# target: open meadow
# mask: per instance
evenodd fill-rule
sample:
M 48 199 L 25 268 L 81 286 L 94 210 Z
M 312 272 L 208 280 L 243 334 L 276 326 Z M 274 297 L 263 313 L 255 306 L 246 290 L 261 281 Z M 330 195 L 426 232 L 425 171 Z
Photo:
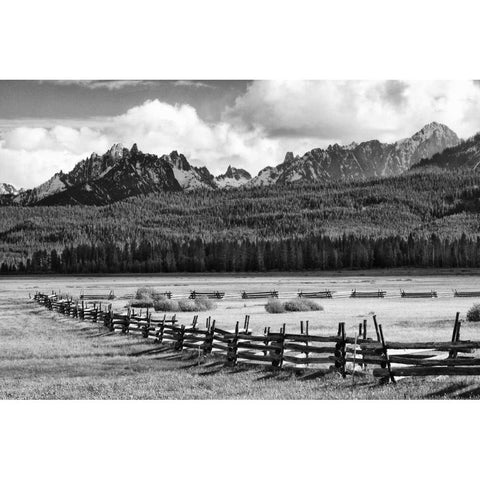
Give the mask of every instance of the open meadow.
M 62 276 L 11 277 L 0 280 L 0 334 L 2 341 L 0 356 L 0 398 L 7 398 L 259 398 L 434 398 L 446 395 L 467 398 L 478 396 L 475 377 L 436 377 L 404 379 L 397 385 L 379 386 L 377 380 L 369 377 L 358 378 L 355 385 L 335 374 L 309 381 L 300 381 L 292 371 L 272 372 L 261 366 L 222 367 L 214 358 L 198 359 L 195 354 L 160 351 L 153 355 L 141 355 L 151 345 L 145 339 L 109 333 L 103 326 L 65 317 L 39 306 L 28 298 L 37 291 L 47 293 L 53 290 L 79 297 L 80 293 L 106 293 L 114 289 L 113 309 L 120 312 L 128 303 L 128 299 L 122 297 L 134 294 L 137 288 L 147 286 L 163 291 L 171 291 L 175 298 L 186 298 L 191 291 L 225 291 L 225 298 L 217 301 L 215 310 L 199 313 L 200 324 L 209 316 L 215 319 L 218 327 L 231 329 L 238 320 L 242 326 L 245 315 L 250 315 L 250 327 L 254 333 L 261 333 L 266 326 L 277 332 L 285 323 L 287 332 L 298 333 L 300 321 L 308 320 L 311 334 L 336 335 L 338 323 L 345 322 L 347 336 L 354 336 L 362 319 L 367 319 L 372 330 L 371 316 L 376 315 L 388 341 L 450 341 L 456 311 L 463 320 L 467 311 L 478 299 L 453 297 L 452 289 L 463 291 L 480 290 L 478 277 L 474 275 L 407 276 L 403 275 L 362 276 L 268 275 L 143 276 Z M 333 292 L 333 298 L 314 300 L 323 306 L 323 311 L 270 314 L 265 312 L 265 299 L 243 300 L 240 295 L 242 291 L 278 290 L 280 300 L 294 298 L 299 291 L 317 291 L 327 289 Z M 461 339 L 480 340 L 480 324 L 463 322 Z M 437 290 L 438 298 L 409 299 L 399 297 L 400 289 L 410 292 Z M 386 298 L 348 298 L 353 289 L 360 291 L 386 290 Z M 190 324 L 194 313 L 181 312 L 176 315 L 180 323 Z M 163 313 L 155 312 L 153 316 L 162 317 Z

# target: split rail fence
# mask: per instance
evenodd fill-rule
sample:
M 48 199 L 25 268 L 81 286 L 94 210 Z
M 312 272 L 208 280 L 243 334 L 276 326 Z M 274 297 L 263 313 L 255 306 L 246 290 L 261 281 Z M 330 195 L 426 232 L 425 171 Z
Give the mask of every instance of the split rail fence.
M 373 315 L 375 339 L 368 336 L 366 319 L 358 325 L 358 333 L 347 337 L 344 322 L 339 322 L 337 333 L 333 335 L 310 335 L 308 321 L 300 323 L 300 332 L 287 332 L 285 323 L 277 333 L 266 327 L 262 334 L 254 334 L 250 329 L 250 316 L 246 316 L 242 328 L 237 321 L 233 330 L 218 328 L 215 321 L 208 317 L 204 327 L 200 326 L 197 314 L 190 325 L 180 325 L 175 315 L 154 320 L 149 310 L 137 312 L 131 307 L 124 313 L 115 313 L 110 305 L 95 302 L 75 301 L 67 296 L 52 294 L 35 293 L 34 300 L 48 309 L 75 318 L 101 323 L 112 332 L 137 335 L 161 344 L 167 344 L 177 351 L 193 349 L 204 355 L 212 353 L 224 357 L 227 365 L 233 366 L 239 363 L 263 364 L 278 368 L 294 368 L 308 371 L 305 376 L 311 378 L 324 375 L 332 371 L 340 373 L 343 378 L 351 375 L 371 373 L 382 382 L 395 382 L 398 377 L 437 375 L 480 375 L 480 358 L 473 355 L 480 346 L 480 341 L 460 341 L 461 322 L 457 313 L 451 339 L 444 342 L 386 342 L 382 327 Z

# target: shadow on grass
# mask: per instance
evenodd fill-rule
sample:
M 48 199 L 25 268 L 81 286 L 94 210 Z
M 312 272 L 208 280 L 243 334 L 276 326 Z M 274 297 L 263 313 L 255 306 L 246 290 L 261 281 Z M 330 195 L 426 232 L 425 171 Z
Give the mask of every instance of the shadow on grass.
M 478 399 L 480 396 L 480 387 L 476 387 L 476 388 L 471 389 L 460 393 L 453 398 L 460 399 Z
M 422 398 L 428 399 L 441 398 L 446 396 L 453 395 L 461 390 L 462 390 L 468 386 L 468 384 L 464 382 L 460 382 L 437 391 L 429 393 Z

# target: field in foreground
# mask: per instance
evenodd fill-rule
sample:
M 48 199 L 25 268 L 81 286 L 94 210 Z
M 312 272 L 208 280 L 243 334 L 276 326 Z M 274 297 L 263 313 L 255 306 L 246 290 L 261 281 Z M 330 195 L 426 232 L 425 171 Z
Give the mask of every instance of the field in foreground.
M 301 380 L 291 371 L 273 372 L 261 367 L 248 367 L 224 368 L 215 357 L 203 359 L 199 366 L 196 354 L 178 354 L 169 350 L 162 350 L 153 355 L 138 355 L 154 345 L 138 338 L 107 333 L 101 326 L 64 317 L 28 301 L 26 292 L 16 288 L 16 294 L 9 290 L 16 287 L 9 284 L 7 289 L 4 284 L 0 297 L 0 335 L 2 339 L 2 348 L 0 352 L 0 399 L 227 399 L 389 399 L 442 398 L 480 398 L 480 391 L 477 378 L 456 378 L 403 379 L 396 385 L 381 386 L 372 378 L 357 379 L 354 388 L 350 379 L 345 380 L 335 374 L 312 380 Z M 403 325 L 410 333 L 418 330 L 420 338 L 423 327 L 408 325 L 408 311 L 403 310 Z M 451 321 L 437 322 L 443 337 L 451 331 Z M 391 325 L 401 338 L 402 324 L 396 316 Z M 431 319 L 427 324 L 430 338 L 436 330 Z M 467 336 L 473 339 L 475 333 L 470 326 Z M 343 299 L 344 303 L 355 300 Z

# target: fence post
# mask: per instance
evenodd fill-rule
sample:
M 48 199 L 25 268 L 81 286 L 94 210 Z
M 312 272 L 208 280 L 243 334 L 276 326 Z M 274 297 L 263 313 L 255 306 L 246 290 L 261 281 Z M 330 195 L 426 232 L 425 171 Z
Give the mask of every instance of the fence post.
M 204 350 L 204 354 L 207 354 L 212 352 L 214 338 L 215 332 L 215 320 L 213 320 L 213 321 L 210 328 L 207 332 L 205 341 Z
M 142 334 L 144 338 L 148 338 L 149 333 L 151 325 L 151 313 L 150 313 L 148 308 L 147 307 L 146 316 L 146 326 L 143 327 L 143 329 Z
M 179 337 L 175 345 L 175 350 L 180 351 L 184 350 L 183 349 L 183 347 L 185 332 L 185 325 L 182 325 L 180 328 Z
M 460 337 L 460 329 L 459 312 L 457 312 L 454 324 L 454 326 L 452 334 L 452 343 L 459 341 Z M 452 348 L 449 353 L 449 358 L 453 358 L 453 359 L 457 357 L 457 351 L 453 348 Z
M 159 332 L 157 337 L 157 341 L 160 343 L 163 343 L 163 339 L 165 324 L 165 314 L 164 317 L 161 322 Z
M 345 370 L 346 346 L 345 337 L 345 323 L 339 321 L 337 333 L 337 337 L 340 337 L 335 345 L 335 368 L 340 371 L 344 379 L 346 375 Z
M 275 355 L 280 356 L 280 360 L 274 359 L 272 361 L 272 366 L 282 368 L 283 364 L 284 345 L 285 341 L 285 333 L 286 325 L 285 322 L 280 330 L 280 335 L 281 335 L 280 339 L 276 341 L 278 348 L 275 349 L 274 352 Z
M 309 320 L 307 320 L 306 323 L 306 330 L 305 328 L 306 337 L 305 344 L 308 349 L 309 343 L 308 339 L 309 333 Z M 309 353 L 307 350 L 305 353 L 307 360 L 309 357 Z
M 364 319 L 363 322 L 363 339 L 366 340 L 367 338 L 367 319 Z
M 267 347 L 269 343 L 268 336 L 270 332 L 270 327 L 264 327 L 264 333 L 265 339 L 263 343 Z M 268 352 L 266 349 L 264 351 L 263 349 L 264 356 L 267 356 Z
M 250 319 L 250 315 L 245 315 L 244 326 L 244 331 L 247 335 L 248 334 L 249 324 Z
M 341 324 L 341 329 L 342 343 L 341 347 L 342 361 L 342 377 L 345 378 L 346 376 L 346 339 L 345 324 L 343 321 Z
M 129 333 L 129 329 L 131 316 L 132 314 L 131 309 L 132 308 L 128 307 L 127 314 L 122 327 L 122 333 L 126 334 Z
M 377 341 L 379 342 L 381 341 L 380 336 L 378 325 L 376 317 L 376 315 L 373 315 L 373 320 L 376 333 Z
M 230 340 L 228 347 L 227 354 L 227 361 L 231 366 L 235 366 L 237 363 L 238 339 L 239 327 L 239 323 L 237 320 L 235 328 L 234 338 Z
M 390 358 L 389 360 L 388 352 L 383 333 L 382 326 L 383 325 L 379 325 L 379 331 L 381 339 L 382 346 L 383 352 L 385 357 L 389 375 L 391 381 L 392 381 L 395 385 L 396 381 L 392 372 L 391 367 Z

